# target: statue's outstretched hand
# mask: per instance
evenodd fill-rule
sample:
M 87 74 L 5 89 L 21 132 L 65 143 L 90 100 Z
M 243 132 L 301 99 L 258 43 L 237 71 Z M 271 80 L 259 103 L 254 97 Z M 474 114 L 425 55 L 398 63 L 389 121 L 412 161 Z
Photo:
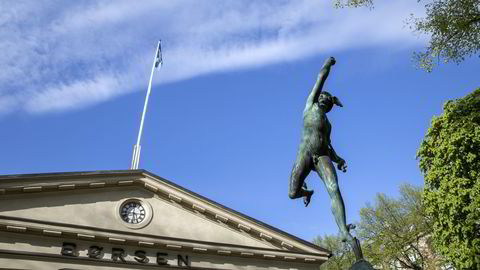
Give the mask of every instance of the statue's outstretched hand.
M 325 66 L 331 66 L 335 65 L 336 61 L 334 57 L 329 57 L 325 62 Z
M 340 170 L 345 173 L 347 169 L 347 164 L 345 160 L 341 159 L 337 164 L 338 171 L 339 170 Z

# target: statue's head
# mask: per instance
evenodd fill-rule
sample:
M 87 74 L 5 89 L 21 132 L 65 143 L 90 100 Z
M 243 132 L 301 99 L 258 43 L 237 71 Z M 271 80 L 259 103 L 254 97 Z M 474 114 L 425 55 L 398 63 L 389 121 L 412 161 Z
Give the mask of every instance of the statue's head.
M 333 105 L 337 105 L 338 106 L 343 107 L 343 105 L 340 101 L 336 96 L 332 96 L 329 92 L 323 91 L 322 91 L 319 96 L 318 99 L 318 103 L 320 107 L 324 107 L 326 112 L 329 112 L 333 107 Z

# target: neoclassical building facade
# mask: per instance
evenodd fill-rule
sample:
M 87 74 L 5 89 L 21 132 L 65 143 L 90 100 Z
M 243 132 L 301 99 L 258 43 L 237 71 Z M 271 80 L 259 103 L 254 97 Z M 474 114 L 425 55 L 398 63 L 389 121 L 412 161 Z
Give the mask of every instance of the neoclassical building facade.
M 106 171 L 9 175 L 0 176 L 0 268 L 15 269 L 178 269 L 299 269 L 316 269 L 331 256 L 331 252 L 215 202 L 144 170 L 125 170 L 121 171 Z

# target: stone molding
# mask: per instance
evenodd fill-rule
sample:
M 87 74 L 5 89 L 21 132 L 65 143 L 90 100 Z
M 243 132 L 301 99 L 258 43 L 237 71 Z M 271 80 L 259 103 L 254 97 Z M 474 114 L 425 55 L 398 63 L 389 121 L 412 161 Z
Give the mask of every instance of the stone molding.
M 329 251 L 288 234 L 205 198 L 193 192 L 187 190 L 169 181 L 143 170 L 132 170 L 130 171 L 110 171 L 77 173 L 6 176 L 0 176 L 0 198 L 28 195 L 28 194 L 68 192 L 75 190 L 106 189 L 128 187 L 138 187 L 153 193 L 155 197 L 189 212 L 201 216 L 205 219 L 260 241 L 268 243 L 273 248 L 267 252 L 253 252 L 251 247 L 238 249 L 231 247 L 227 248 L 211 244 L 196 245 L 185 239 L 170 242 L 163 239 L 162 241 L 125 239 L 117 236 L 107 237 L 97 231 L 91 234 L 81 232 L 57 230 L 49 227 L 43 228 L 37 224 L 20 226 L 15 224 L 1 223 L 0 230 L 18 233 L 30 233 L 39 234 L 48 237 L 61 237 L 74 235 L 78 238 L 100 240 L 135 245 L 149 245 L 157 247 L 181 249 L 185 248 L 192 252 L 213 253 L 226 256 L 253 256 L 265 259 L 270 259 L 307 262 L 319 264 L 327 260 L 330 255 Z M 117 233 L 111 232 L 114 236 Z
M 217 243 L 187 240 L 133 233 L 127 234 L 121 231 L 113 231 L 101 230 L 84 226 L 77 226 L 74 228 L 64 225 L 44 224 L 35 220 L 19 219 L 4 216 L 0 216 L 0 231 L 7 233 L 11 233 L 36 236 L 41 237 L 51 237 L 60 239 L 64 241 L 84 240 L 99 243 L 107 243 L 125 246 L 133 246 L 153 248 L 168 250 L 180 250 L 189 252 L 216 255 L 240 257 L 250 257 L 260 259 L 268 259 L 282 261 L 309 263 L 319 264 L 328 259 L 328 257 L 316 254 L 298 252 L 283 250 L 261 248 L 257 248 L 248 246 L 240 246 Z

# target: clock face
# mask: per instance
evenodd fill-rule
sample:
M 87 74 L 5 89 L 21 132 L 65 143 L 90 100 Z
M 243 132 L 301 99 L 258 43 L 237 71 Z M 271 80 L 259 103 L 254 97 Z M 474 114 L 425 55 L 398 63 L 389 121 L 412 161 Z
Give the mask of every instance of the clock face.
M 131 224 L 138 224 L 145 220 L 147 214 L 145 208 L 140 202 L 136 201 L 131 201 L 124 203 L 121 207 L 120 211 L 120 215 L 123 221 L 124 221 Z

